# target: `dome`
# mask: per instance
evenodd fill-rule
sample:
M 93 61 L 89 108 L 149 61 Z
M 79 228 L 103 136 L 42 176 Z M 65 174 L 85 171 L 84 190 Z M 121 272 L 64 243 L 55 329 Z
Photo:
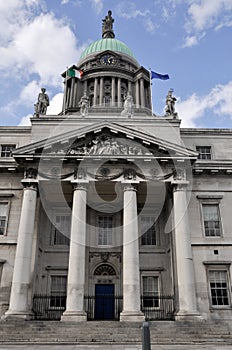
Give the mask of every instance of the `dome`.
M 86 48 L 83 52 L 80 57 L 80 60 L 82 60 L 87 56 L 94 53 L 101 52 L 108 50 L 109 50 L 122 53 L 127 55 L 131 57 L 131 58 L 135 60 L 135 57 L 133 53 L 126 44 L 121 41 L 118 40 L 113 38 L 103 38 L 105 39 L 101 39 L 94 42 Z

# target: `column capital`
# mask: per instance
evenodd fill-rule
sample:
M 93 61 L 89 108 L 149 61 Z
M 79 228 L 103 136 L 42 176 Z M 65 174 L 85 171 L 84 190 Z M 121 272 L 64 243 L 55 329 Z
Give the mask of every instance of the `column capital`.
M 186 191 L 189 184 L 189 181 L 174 181 L 171 183 L 173 188 L 173 192 L 182 191 Z
M 38 190 L 38 178 L 37 180 L 38 170 L 34 168 L 29 167 L 31 168 L 27 168 L 24 173 L 24 179 L 20 181 L 24 187 L 25 188 L 29 188 L 34 190 Z
M 125 182 L 121 182 L 122 187 L 124 192 L 127 191 L 132 191 L 137 192 L 136 185 L 137 183 L 126 182 L 125 180 Z
M 84 181 L 86 180 L 82 181 L 84 180 L 81 181 L 75 180 L 73 181 L 71 181 L 71 183 L 73 187 L 74 191 L 79 190 L 87 191 L 88 190 L 89 182 L 88 180 Z
M 32 179 L 25 179 L 21 180 L 21 182 L 24 188 L 26 189 L 30 189 L 36 191 L 38 190 L 38 180 Z

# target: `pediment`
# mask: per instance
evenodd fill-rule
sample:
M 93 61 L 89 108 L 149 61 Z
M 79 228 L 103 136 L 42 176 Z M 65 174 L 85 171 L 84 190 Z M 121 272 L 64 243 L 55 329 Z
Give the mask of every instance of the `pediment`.
M 60 158 L 64 157 L 68 159 L 76 158 L 80 159 L 88 157 L 89 159 L 98 157 L 107 158 L 137 158 L 173 159 L 183 159 L 187 158 L 193 160 L 197 159 L 197 153 L 181 146 L 155 137 L 143 131 L 140 131 L 114 123 L 103 122 L 74 130 L 51 137 L 17 149 L 15 150 L 14 155 L 16 160 L 21 158 L 32 159 L 43 157 L 52 157 Z

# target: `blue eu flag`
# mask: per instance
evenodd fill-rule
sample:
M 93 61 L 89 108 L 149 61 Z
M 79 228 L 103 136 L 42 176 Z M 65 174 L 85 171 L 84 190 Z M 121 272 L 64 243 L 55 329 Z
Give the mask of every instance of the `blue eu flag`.
M 163 80 L 167 80 L 169 79 L 169 75 L 167 74 L 163 74 L 165 75 L 157 73 L 153 71 L 151 71 L 151 79 L 155 79 L 154 78 Z

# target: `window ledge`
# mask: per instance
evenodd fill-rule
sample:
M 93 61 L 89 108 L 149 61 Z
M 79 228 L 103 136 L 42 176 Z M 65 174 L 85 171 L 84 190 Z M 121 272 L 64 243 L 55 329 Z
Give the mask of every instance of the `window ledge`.
M 231 311 L 232 307 L 229 305 L 227 306 L 212 306 L 209 308 L 211 312 L 222 311 Z
M 203 264 L 206 265 L 231 265 L 231 261 L 203 261 Z
M 205 195 L 201 194 L 203 195 L 197 195 L 196 197 L 199 199 L 208 199 L 206 200 L 215 199 L 222 199 L 223 197 L 223 195 Z

